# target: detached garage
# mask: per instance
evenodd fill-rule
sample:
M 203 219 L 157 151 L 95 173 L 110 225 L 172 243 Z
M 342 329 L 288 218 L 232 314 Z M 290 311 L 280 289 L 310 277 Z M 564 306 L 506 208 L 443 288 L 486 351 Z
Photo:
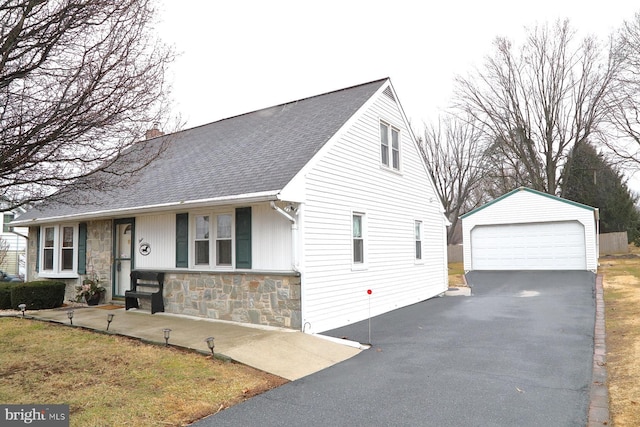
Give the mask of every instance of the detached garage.
M 598 209 L 523 187 L 513 191 L 462 216 L 464 251 L 464 271 L 481 270 L 597 270 L 598 244 Z

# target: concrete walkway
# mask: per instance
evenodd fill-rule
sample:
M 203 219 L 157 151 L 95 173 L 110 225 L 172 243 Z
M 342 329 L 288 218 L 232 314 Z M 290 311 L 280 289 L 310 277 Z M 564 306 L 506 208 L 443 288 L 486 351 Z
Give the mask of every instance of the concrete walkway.
M 100 331 L 107 331 L 107 314 L 114 314 L 114 318 L 109 328 L 109 333 L 138 338 L 149 342 L 164 343 L 163 328 L 171 329 L 169 344 L 205 352 L 209 352 L 205 339 L 212 335 L 215 339 L 215 355 L 222 355 L 239 362 L 290 380 L 296 380 L 321 370 L 357 355 L 362 349 L 358 343 L 280 328 L 252 326 L 247 326 L 232 322 L 219 321 L 162 313 L 151 314 L 133 309 L 128 311 L 114 306 L 89 307 L 83 306 L 34 311 L 27 311 L 26 316 L 41 320 L 69 324 L 68 311 L 74 310 L 73 325 Z

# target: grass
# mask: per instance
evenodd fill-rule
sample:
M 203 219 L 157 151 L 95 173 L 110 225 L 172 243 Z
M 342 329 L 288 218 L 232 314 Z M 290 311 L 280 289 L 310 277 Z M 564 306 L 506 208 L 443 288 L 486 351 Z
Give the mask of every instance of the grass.
M 455 263 L 448 263 L 448 270 L 449 276 L 448 280 L 449 287 L 461 286 L 465 286 L 464 275 L 464 270 L 462 261 Z
M 640 426 L 640 318 L 639 314 L 640 302 L 640 248 L 631 247 L 632 253 L 625 255 L 601 257 L 599 273 L 604 274 L 605 320 L 606 324 L 607 366 L 610 407 L 610 415 L 614 426 L 621 427 Z
M 68 404 L 70 408 L 70 426 L 182 426 L 286 382 L 282 378 L 265 373 L 246 366 L 179 349 L 148 344 L 127 338 L 96 333 L 77 328 L 17 318 L 0 318 L 0 402 L 7 404 Z

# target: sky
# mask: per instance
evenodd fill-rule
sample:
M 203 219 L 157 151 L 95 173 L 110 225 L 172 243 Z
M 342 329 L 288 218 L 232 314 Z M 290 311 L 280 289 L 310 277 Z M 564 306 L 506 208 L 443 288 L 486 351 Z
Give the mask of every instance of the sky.
M 174 47 L 179 56 L 171 68 L 169 76 L 173 86 L 174 112 L 180 114 L 185 129 L 263 108 L 383 78 L 390 77 L 406 115 L 414 127 L 437 120 L 438 114 L 449 105 L 455 76 L 468 74 L 493 52 L 492 42 L 498 35 L 517 40 L 525 35 L 525 28 L 568 18 L 580 35 L 594 34 L 605 37 L 640 10 L 640 3 L 633 0 L 535 0 L 524 2 L 496 0 L 421 1 L 417 0 L 370 1 L 352 0 L 295 1 L 285 0 L 183 1 L 161 0 L 157 30 L 164 41 Z

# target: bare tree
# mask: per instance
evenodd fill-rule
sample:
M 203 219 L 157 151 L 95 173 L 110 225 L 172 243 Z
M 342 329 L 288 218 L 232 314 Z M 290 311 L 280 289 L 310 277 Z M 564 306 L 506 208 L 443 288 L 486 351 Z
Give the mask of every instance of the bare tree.
M 640 13 L 636 13 L 633 19 L 624 22 L 618 34 L 616 53 L 621 65 L 620 71 L 615 80 L 615 89 L 610 96 L 610 119 L 618 133 L 612 137 L 625 138 L 634 143 L 629 146 L 610 146 L 620 157 L 640 162 L 636 154 L 640 140 Z
M 517 51 L 506 37 L 495 40 L 496 55 L 488 58 L 484 67 L 468 78 L 457 77 L 455 106 L 465 112 L 485 130 L 488 140 L 492 141 L 492 152 L 495 160 L 500 160 L 511 178 L 520 185 L 525 185 L 555 195 L 561 183 L 561 171 L 572 146 L 588 140 L 596 135 L 606 113 L 605 101 L 618 65 L 614 57 L 591 36 L 578 40 L 567 20 L 551 26 L 547 25 L 528 31 L 526 40 Z
M 477 207 L 483 200 L 483 192 L 479 191 L 483 169 L 484 156 L 483 151 L 482 132 L 477 128 L 470 125 L 468 121 L 462 121 L 452 116 L 448 116 L 431 125 L 425 125 L 423 151 L 426 160 L 439 197 L 445 209 L 445 214 L 451 223 L 447 237 L 450 244 L 456 243 L 455 238 L 455 231 L 459 216 Z
M 107 175 L 118 174 L 124 178 L 147 164 L 158 152 L 143 155 L 145 142 L 135 144 L 139 153 L 136 160 L 114 169 L 110 166 L 155 123 L 163 123 L 167 118 L 167 87 L 164 76 L 167 67 L 174 57 L 173 52 L 151 34 L 154 11 L 149 0 L 0 0 L 0 191 L 9 203 L 7 210 L 42 199 L 59 189 L 81 181 L 84 186 L 100 186 Z M 89 176 L 94 179 L 79 179 Z

